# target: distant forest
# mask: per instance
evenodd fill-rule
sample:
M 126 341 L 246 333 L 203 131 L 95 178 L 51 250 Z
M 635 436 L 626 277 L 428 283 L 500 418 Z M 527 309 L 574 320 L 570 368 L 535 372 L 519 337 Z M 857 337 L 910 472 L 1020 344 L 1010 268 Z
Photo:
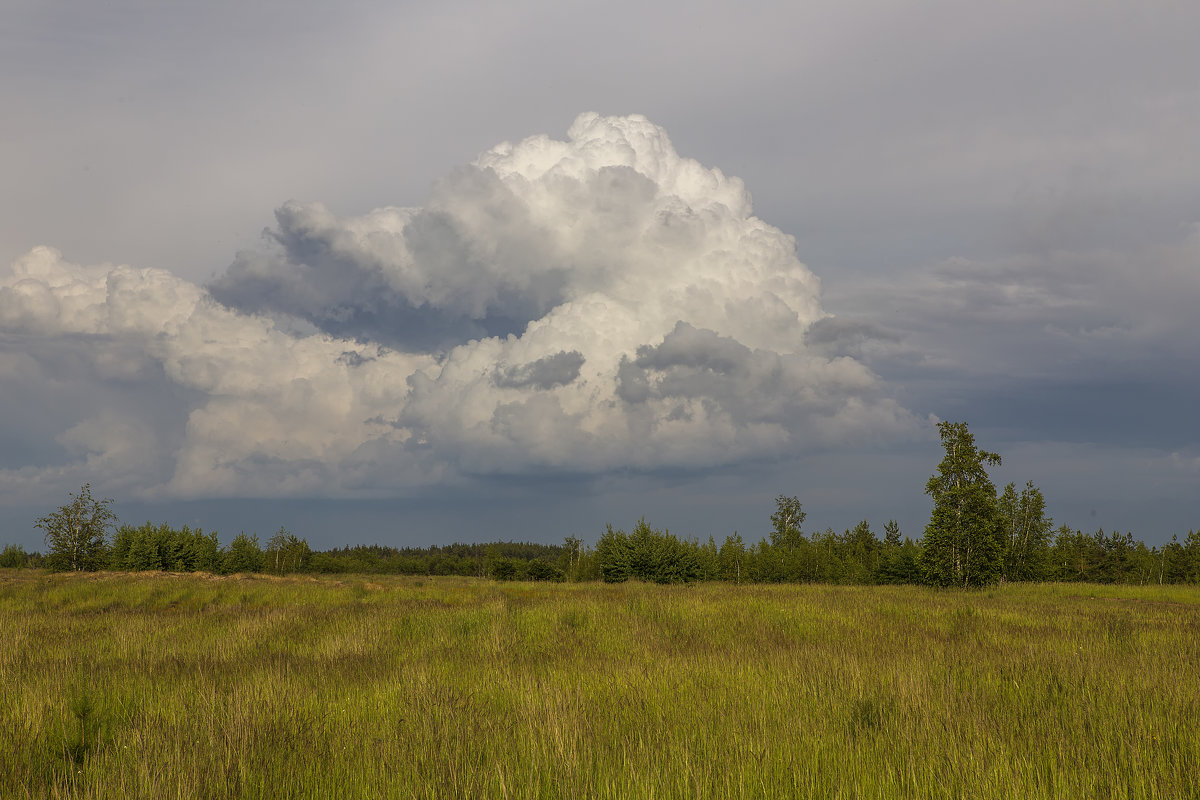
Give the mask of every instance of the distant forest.
M 681 538 L 641 520 L 628 532 L 608 526 L 593 547 L 570 535 L 560 545 L 508 542 L 401 548 L 361 545 L 317 551 L 282 527 L 263 545 L 256 535 L 240 534 L 222 548 L 216 533 L 167 525 L 117 526 L 110 500 L 94 500 L 87 484 L 68 503 L 35 523 L 46 532 L 47 553 L 29 553 L 12 544 L 0 552 L 0 568 L 42 567 L 53 570 L 90 570 L 284 574 L 337 573 L 476 576 L 501 580 L 622 582 L 631 579 L 662 583 L 721 581 L 737 583 L 817 582 L 843 584 L 917 584 L 969 587 L 1016 581 L 1068 581 L 1133 584 L 1200 583 L 1200 532 L 1190 531 L 1161 547 L 1149 547 L 1130 533 L 1083 532 L 1064 525 L 1053 531 L 1041 491 L 1030 481 L 1020 491 L 1011 483 L 997 494 L 985 467 L 1001 463 L 999 455 L 978 449 L 965 423 L 942 422 L 938 424 L 945 456 L 925 488 L 934 502 L 930 518 L 919 540 L 903 535 L 894 519 L 885 523 L 881 539 L 865 519 L 840 533 L 831 529 L 806 535 L 802 528 L 806 515 L 798 497 L 777 496 L 769 535 L 748 544 L 736 531 L 721 542 Z
M 925 583 L 922 542 L 901 535 L 894 521 L 886 524 L 882 540 L 865 520 L 840 533 L 830 529 L 808 535 L 769 538 L 747 545 L 736 532 L 720 542 L 681 538 L 642 521 L 627 532 L 608 527 L 593 547 L 572 536 L 559 545 L 510 542 L 398 548 L 376 545 L 360 545 L 313 552 L 305 540 L 282 530 L 262 545 L 257 536 L 240 534 L 226 547 L 220 547 L 216 533 L 165 525 L 119 526 L 96 567 L 116 571 L 162 570 L 180 572 L 289 574 L 302 573 L 339 573 L 480 576 L 499 580 L 604 581 L 640 580 L 667 583 L 717 580 L 739 583 L 820 582 L 847 584 Z M 1004 580 L 1061 581 L 1137 584 L 1160 583 L 1200 583 L 1200 532 L 1190 530 L 1182 542 L 1175 536 L 1164 548 L 1148 547 L 1128 533 L 1083 532 L 1062 526 L 1031 552 L 1017 575 L 1011 562 Z M 12 545 L 0 552 L 0 567 L 50 567 L 48 556 Z

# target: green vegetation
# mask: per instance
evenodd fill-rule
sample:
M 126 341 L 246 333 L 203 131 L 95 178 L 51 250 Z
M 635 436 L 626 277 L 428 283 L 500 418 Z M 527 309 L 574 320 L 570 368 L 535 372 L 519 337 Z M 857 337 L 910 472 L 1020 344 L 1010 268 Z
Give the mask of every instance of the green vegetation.
M 592 548 L 569 536 L 562 545 L 504 542 L 408 548 L 358 546 L 312 552 L 306 541 L 284 531 L 273 536 L 264 552 L 255 535 L 238 534 L 228 548 L 221 548 L 216 533 L 162 525 L 120 526 L 106 554 L 105 569 L 126 572 L 157 570 L 176 572 L 298 574 L 345 574 L 490 577 L 504 581 L 620 581 L 634 578 L 650 582 L 681 583 L 712 580 L 743 583 L 901 584 L 922 582 L 921 559 L 924 543 L 902 535 L 894 519 L 885 524 L 882 542 L 865 519 L 841 534 L 830 529 L 807 536 L 799 532 L 778 546 L 765 538 L 749 546 L 736 531 L 719 544 L 680 538 L 641 519 L 630 534 L 609 526 Z M 1150 548 L 1130 535 L 1099 531 L 1089 534 L 1063 526 L 1051 535 L 1039 491 L 1028 487 L 1018 496 L 1010 485 L 1000 503 L 1005 581 L 1061 581 L 1144 585 L 1153 584 L 1200 583 L 1200 532 L 1192 531 L 1160 548 Z M 0 554 L 0 567 L 44 567 L 45 557 L 10 544 Z
M 196 575 L 75 573 L 0 570 L 0 797 L 10 798 L 635 797 L 1169 798 L 1195 796 L 1199 771 L 1200 588 L 1017 583 L 978 592 L 948 592 L 909 586 L 539 583 L 425 577 L 225 578 Z
M 14 568 L 37 567 L 42 566 L 43 559 L 40 555 L 34 556 L 28 553 L 19 545 L 8 544 L 0 553 L 0 568 Z
M 71 501 L 53 512 L 37 520 L 34 526 L 43 530 L 49 550 L 47 565 L 53 569 L 64 570 L 96 570 L 104 565 L 107 552 L 107 537 L 109 529 L 115 524 L 116 516 L 111 507 L 112 499 L 95 500 L 92 496 L 90 484 L 84 484 L 78 494 L 70 494 Z
M 1153 549 L 1125 534 L 1053 529 L 1039 488 L 1009 484 L 999 496 L 985 469 L 1000 456 L 978 449 L 965 423 L 940 424 L 945 456 L 926 486 L 934 506 L 922 539 L 913 541 L 890 519 L 879 539 L 866 519 L 842 532 L 803 532 L 806 514 L 798 497 L 779 495 L 767 535 L 749 544 L 736 532 L 718 542 L 681 538 L 642 519 L 628 532 L 608 526 L 592 548 L 573 535 L 559 546 L 508 542 L 411 548 L 358 546 L 319 552 L 283 528 L 265 542 L 243 531 L 223 548 L 216 533 L 154 524 L 116 526 L 109 500 L 94 501 L 86 484 L 69 503 L 36 523 L 46 532 L 47 556 L 10 545 L 0 553 L 0 735 L 0 797 L 156 798 L 301 797 L 1170 797 L 1195 795 L 1199 771 L 1200 599 L 1200 582 L 1200 532 Z M 974 592 L 946 592 L 907 584 L 975 588 L 1006 584 Z
M 965 423 L 940 422 L 938 426 L 945 456 L 927 483 L 926 491 L 933 499 L 934 505 L 930 520 L 925 529 L 921 559 L 925 582 L 935 586 L 960 586 L 966 588 L 994 583 L 1001 576 L 1004 560 L 1004 542 L 996 491 L 986 471 L 986 465 L 999 465 L 1002 461 L 998 454 L 978 449 Z
M 735 530 L 719 547 L 711 535 L 705 544 L 651 527 L 643 517 L 629 534 L 609 524 L 592 549 L 576 536 L 567 536 L 562 545 L 504 542 L 408 548 L 360 546 L 313 552 L 306 541 L 281 528 L 262 549 L 257 535 L 242 532 L 223 550 L 216 534 L 166 525 L 120 526 L 109 544 L 105 531 L 116 522 L 108 501 L 92 501 L 88 484 L 66 505 L 36 523 L 46 531 L 47 557 L 9 545 L 0 556 L 0 567 L 45 566 L 57 570 L 93 570 L 292 574 L 298 573 L 489 576 L 498 580 L 622 582 L 631 579 L 660 583 L 715 581 L 742 583 L 926 584 L 931 586 L 974 588 L 999 582 L 1069 581 L 1136 584 L 1200 583 L 1200 533 L 1192 532 L 1161 549 L 1102 529 L 1091 535 L 1062 526 L 1054 534 L 1041 491 L 1029 481 L 1019 495 L 1011 482 L 998 498 L 985 466 L 1000 463 L 1000 455 L 978 449 L 965 423 L 938 423 L 945 456 L 925 488 L 934 501 L 931 518 L 918 542 L 903 536 L 895 519 L 886 522 L 881 542 L 866 519 L 840 534 L 830 528 L 807 537 L 801 528 L 807 516 L 798 497 L 778 495 L 769 534 L 750 546 Z

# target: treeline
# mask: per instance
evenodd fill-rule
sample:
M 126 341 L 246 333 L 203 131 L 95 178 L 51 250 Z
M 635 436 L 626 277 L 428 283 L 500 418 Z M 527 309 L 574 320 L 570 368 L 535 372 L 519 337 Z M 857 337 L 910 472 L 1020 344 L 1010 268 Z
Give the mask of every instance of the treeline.
M 667 583 L 713 580 L 754 583 L 807 582 L 849 584 L 927 583 L 922 542 L 902 537 L 894 520 L 888 522 L 881 540 L 865 520 L 839 534 L 830 528 L 810 536 L 797 532 L 786 538 L 764 538 L 748 547 L 737 532 L 718 545 L 711 537 L 703 543 L 654 529 L 642 519 L 629 534 L 609 527 L 593 549 L 583 553 L 567 576 L 577 580 L 600 579 L 614 583 L 630 579 Z M 1148 547 L 1130 534 L 1105 533 L 1102 529 L 1089 534 L 1063 526 L 1052 534 L 1025 545 L 1021 558 L 1010 552 L 1004 581 L 1055 581 L 1136 584 L 1163 583 L 1200 583 L 1200 532 L 1189 532 L 1182 543 L 1175 536 L 1165 548 Z
M 736 531 L 720 543 L 679 537 L 651 526 L 643 518 L 628 532 L 608 526 L 592 548 L 573 536 L 560 545 L 510 542 L 398 548 L 370 544 L 312 552 L 306 541 L 282 529 L 262 546 L 257 535 L 240 534 L 222 548 L 215 532 L 165 525 L 120 526 L 106 549 L 100 568 L 118 571 L 156 570 L 212 573 L 448 575 L 486 577 L 501 580 L 694 582 L 884 584 L 924 583 L 922 542 L 902 535 L 894 520 L 884 525 L 882 539 L 865 520 L 839 533 L 831 529 L 804 535 L 797 525 L 777 527 L 770 535 L 748 545 Z M 1021 543 L 1023 554 L 1007 553 L 1005 580 L 1143 584 L 1200 583 L 1200 531 L 1192 531 L 1161 548 L 1148 546 L 1128 533 L 1084 532 L 1064 527 Z M 0 568 L 48 567 L 44 555 L 11 544 L 0 553 Z M 795 498 L 779 498 L 788 503 L 803 518 Z
M 297 538 L 283 528 L 268 541 L 265 550 L 260 544 L 257 535 L 238 534 L 226 548 L 221 546 L 216 532 L 207 532 L 186 526 L 176 529 L 167 524 L 155 525 L 148 522 L 138 527 L 123 525 L 117 528 L 110 541 L 104 538 L 90 542 L 83 560 L 90 569 L 105 569 L 115 571 L 139 571 L 206 572 L 217 574 L 252 573 L 284 574 L 308 571 L 312 554 L 305 540 Z M 57 570 L 68 569 L 62 554 L 53 550 L 47 555 L 37 552 L 27 553 L 20 546 L 10 545 L 0 555 L 0 568 L 42 567 Z
M 1018 581 L 1075 581 L 1101 583 L 1200 583 L 1200 532 L 1192 531 L 1160 548 L 1147 546 L 1129 533 L 1085 533 L 1062 525 L 1055 531 L 1041 491 L 1030 481 L 1020 491 L 1011 482 L 998 494 L 986 467 L 1000 464 L 1000 455 L 979 449 L 965 423 L 938 423 L 945 456 L 925 488 L 934 506 L 920 539 L 903 536 L 895 519 L 885 523 L 881 539 L 866 520 L 840 533 L 831 529 L 808 535 L 802 529 L 806 516 L 798 497 L 778 496 L 769 534 L 749 544 L 736 531 L 721 542 L 682 538 L 640 520 L 628 534 L 609 525 L 592 548 L 573 535 L 559 545 L 506 542 L 406 548 L 359 546 L 313 552 L 306 541 L 282 528 L 261 547 L 257 536 L 240 534 L 224 549 L 215 533 L 163 525 L 121 526 L 108 536 L 116 520 L 108 499 L 93 500 L 88 483 L 65 505 L 35 523 L 46 532 L 47 556 L 10 546 L 0 554 L 0 567 L 42 566 L 60 570 L 158 570 L 224 573 L 342 573 L 473 576 L 507 580 L 623 582 L 631 579 L 663 583 L 706 581 L 761 583 L 919 584 L 967 587 Z
M 448 575 L 490 577 L 508 580 L 564 580 L 567 576 L 560 566 L 565 546 L 514 542 L 399 548 L 376 545 L 361 545 L 314 552 L 306 541 L 282 528 L 262 546 L 257 535 L 238 534 L 227 547 L 222 547 L 216 532 L 147 522 L 140 526 L 120 525 L 111 536 L 90 542 L 83 562 L 88 568 L 116 571 L 149 571 L 282 574 L 305 573 L 351 573 L 407 575 Z M 69 569 L 69 561 L 59 553 L 26 552 L 20 545 L 8 545 L 0 554 L 0 567 Z
M 312 572 L 414 575 L 450 575 L 488 577 L 508 579 L 560 580 L 566 578 L 559 565 L 563 560 L 564 546 L 517 542 L 497 542 L 486 544 L 468 544 L 458 543 L 442 546 L 394 548 L 377 545 L 348 547 L 314 553 L 309 565 Z

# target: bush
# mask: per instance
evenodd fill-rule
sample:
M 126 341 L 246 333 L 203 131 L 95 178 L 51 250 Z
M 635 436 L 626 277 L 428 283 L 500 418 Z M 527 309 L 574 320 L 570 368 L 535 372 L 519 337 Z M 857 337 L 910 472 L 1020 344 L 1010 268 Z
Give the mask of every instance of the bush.
M 603 581 L 611 583 L 627 581 L 631 575 L 631 549 L 628 535 L 622 530 L 614 530 L 610 524 L 598 541 L 596 547 L 596 553 Z
M 596 552 L 603 580 L 607 582 L 622 582 L 631 578 L 662 583 L 674 583 L 700 580 L 705 577 L 701 548 L 695 541 L 682 541 L 668 532 L 653 529 L 642 518 L 630 535 L 609 526 L 596 545 Z
M 11 544 L 6 546 L 0 556 L 0 568 L 23 568 L 27 566 L 29 561 L 29 556 L 20 545 L 13 545 Z
M 496 559 L 491 563 L 490 574 L 495 580 L 502 581 L 511 581 L 516 580 L 520 577 L 517 561 L 511 558 L 501 557 Z
M 529 580 L 536 581 L 547 581 L 560 582 L 564 581 L 566 577 L 564 572 L 558 567 L 549 561 L 543 558 L 537 558 L 528 562 L 526 566 L 526 573 Z
M 258 573 L 263 571 L 265 555 L 260 548 L 257 535 L 248 536 L 242 532 L 233 540 L 224 559 L 223 570 L 226 574 L 239 573 Z

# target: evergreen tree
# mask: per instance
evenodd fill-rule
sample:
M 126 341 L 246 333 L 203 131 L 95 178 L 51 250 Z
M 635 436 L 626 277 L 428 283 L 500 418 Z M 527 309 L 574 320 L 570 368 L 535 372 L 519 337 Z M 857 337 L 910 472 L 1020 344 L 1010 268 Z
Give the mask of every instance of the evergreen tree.
M 995 488 L 986 471 L 986 465 L 1000 465 L 1000 455 L 978 449 L 966 424 L 942 421 L 938 425 L 945 456 L 927 483 L 926 492 L 933 498 L 934 506 L 925 533 L 921 564 L 926 582 L 931 585 L 973 587 L 995 582 L 1002 574 L 1003 543 Z
M 614 530 L 611 524 L 607 524 L 605 533 L 599 538 L 596 547 L 596 553 L 599 565 L 599 569 L 603 580 L 610 583 L 627 581 L 631 575 L 631 548 L 628 535 L 622 530 Z
M 656 532 L 647 524 L 643 516 L 628 535 L 630 576 L 642 580 L 654 580 L 660 569 L 661 550 Z
M 813 534 L 811 541 L 815 563 L 812 579 L 819 582 L 838 583 L 844 580 L 846 569 L 844 557 L 844 541 L 849 538 L 849 530 L 844 537 L 836 533 L 831 527 L 827 527 L 823 532 Z
M 895 519 L 890 519 L 884 526 L 885 536 L 876 574 L 876 583 L 895 584 L 912 582 L 914 567 L 912 547 L 905 549 L 898 523 Z
M 892 563 L 891 572 L 895 583 L 913 584 L 920 583 L 922 579 L 920 566 L 922 550 L 920 546 L 909 538 L 905 537 L 896 557 Z
M 190 537 L 190 529 L 185 525 L 182 530 L 176 530 L 166 523 L 162 523 L 155 531 L 155 542 L 157 547 L 160 569 L 177 572 L 185 572 L 193 570 L 187 558 L 190 549 L 187 545 L 187 541 Z
M 1092 580 L 1093 565 L 1099 561 L 1099 555 L 1095 550 L 1093 538 L 1077 530 L 1073 530 L 1063 524 L 1056 530 L 1054 542 L 1051 551 L 1051 573 L 1053 579 L 1064 581 L 1085 581 Z
M 126 560 L 126 568 L 133 571 L 156 570 L 161 570 L 164 566 L 161 560 L 159 550 L 156 543 L 156 531 L 148 522 L 146 525 L 133 531 L 133 539 Z
M 707 542 L 699 547 L 697 554 L 699 566 L 699 575 L 696 580 L 708 581 L 718 579 L 720 571 L 719 554 L 719 549 L 716 544 L 714 537 L 710 534 Z
M 1200 531 L 1194 531 L 1190 530 L 1185 539 L 1183 550 L 1183 565 L 1181 569 L 1181 581 L 1189 583 L 1200 583 Z
M 845 538 L 844 549 L 845 553 L 844 560 L 845 565 L 844 580 L 849 583 L 860 584 L 868 584 L 876 582 L 876 575 L 879 567 L 881 544 L 870 527 L 868 521 L 864 519 L 853 530 L 848 532 Z
M 783 549 L 773 546 L 766 538 L 762 538 L 748 553 L 747 564 L 751 582 L 764 583 L 779 583 L 786 580 L 785 566 L 783 562 Z
M 260 547 L 257 535 L 247 536 L 243 531 L 231 543 L 228 551 L 225 555 L 223 570 L 226 574 L 237 573 L 257 573 L 263 570 L 265 557 Z
M 129 570 L 128 558 L 135 536 L 135 529 L 127 524 L 123 524 L 115 531 L 108 553 L 107 569 L 120 571 Z
M 642 518 L 628 536 L 630 576 L 641 580 L 662 583 L 689 582 L 702 579 L 705 573 L 703 563 L 705 558 L 701 547 L 693 541 L 682 541 L 665 530 L 654 529 Z
M 895 519 L 890 519 L 884 526 L 885 536 L 884 543 L 887 548 L 896 548 L 901 546 L 902 540 L 900 529 L 898 523 Z
M 1131 533 L 1122 535 L 1115 531 L 1106 536 L 1101 528 L 1095 536 L 1096 545 L 1101 554 L 1099 569 L 1095 580 L 1104 583 L 1116 583 L 1129 581 L 1131 572 L 1130 568 L 1136 546 Z
M 221 555 L 218 537 L 215 531 L 205 534 L 200 530 L 193 531 L 189 546 L 191 563 L 193 570 L 213 573 L 218 571 L 221 565 Z

